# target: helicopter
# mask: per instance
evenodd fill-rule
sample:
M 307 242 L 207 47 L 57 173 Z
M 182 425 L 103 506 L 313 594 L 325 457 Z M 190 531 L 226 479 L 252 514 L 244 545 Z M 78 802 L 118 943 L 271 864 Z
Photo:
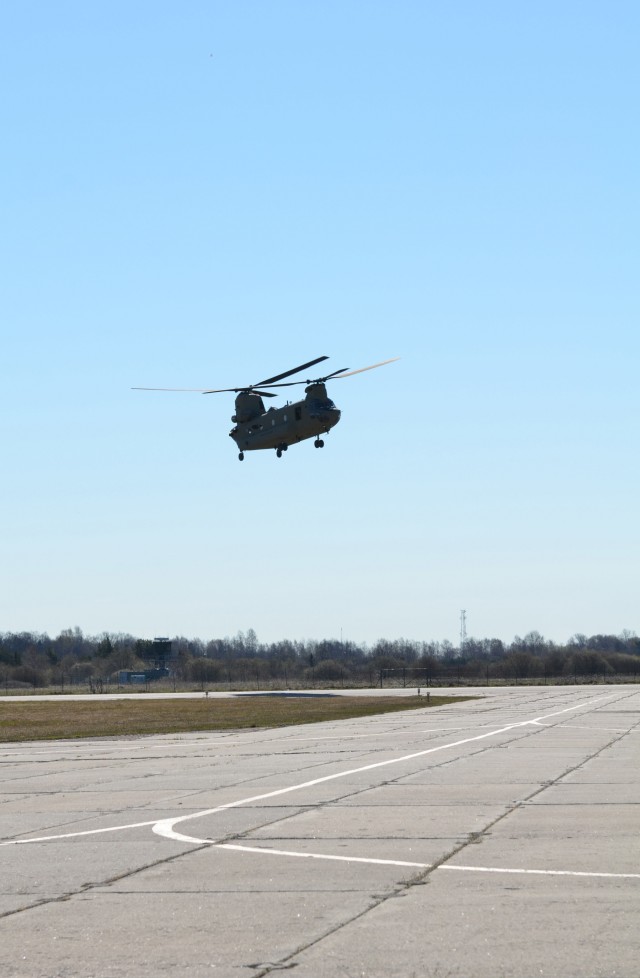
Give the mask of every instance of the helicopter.
M 274 449 L 278 458 L 292 445 L 314 437 L 315 448 L 324 448 L 323 434 L 327 434 L 340 420 L 341 413 L 327 394 L 326 382 L 344 378 L 394 362 L 400 358 L 395 358 L 354 370 L 342 368 L 322 377 L 314 379 L 280 382 L 327 359 L 326 355 L 315 359 L 251 385 L 222 389 L 150 388 L 136 387 L 131 389 L 138 390 L 173 391 L 191 391 L 205 394 L 224 393 L 235 393 L 235 413 L 231 419 L 234 425 L 229 435 L 235 442 L 239 450 L 238 459 L 243 462 L 246 451 Z M 305 384 L 305 399 L 276 408 L 266 408 L 263 399 L 277 396 L 271 389 Z

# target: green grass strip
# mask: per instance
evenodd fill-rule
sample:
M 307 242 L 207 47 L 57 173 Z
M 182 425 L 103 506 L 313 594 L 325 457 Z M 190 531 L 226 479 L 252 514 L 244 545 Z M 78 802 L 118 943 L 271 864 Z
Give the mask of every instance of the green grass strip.
M 429 695 L 429 703 L 426 696 L 334 696 L 300 697 L 255 695 L 230 698 L 205 697 L 194 699 L 143 700 L 139 699 L 27 702 L 0 702 L 0 742 L 12 742 L 175 733 L 187 733 L 249 728 L 267 728 L 370 716 L 378 714 L 419 709 L 423 710 L 472 698 Z

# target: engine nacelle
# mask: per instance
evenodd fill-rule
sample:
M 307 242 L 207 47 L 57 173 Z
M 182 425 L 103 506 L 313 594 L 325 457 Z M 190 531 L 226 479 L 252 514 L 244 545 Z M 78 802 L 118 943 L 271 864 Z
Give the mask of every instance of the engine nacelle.
M 328 397 L 326 387 L 324 383 L 314 383 L 304 388 L 308 400 L 313 400 L 317 399 L 323 401 L 328 400 Z

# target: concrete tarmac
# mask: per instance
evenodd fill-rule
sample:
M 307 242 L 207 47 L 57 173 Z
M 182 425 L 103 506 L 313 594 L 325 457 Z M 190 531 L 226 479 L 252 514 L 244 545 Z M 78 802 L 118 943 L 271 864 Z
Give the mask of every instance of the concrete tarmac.
M 290 969 L 299 978 L 538 978 L 640 978 L 640 690 L 634 685 L 482 689 L 478 699 L 438 708 L 283 729 L 0 745 L 0 975 L 4 978 L 202 978 L 255 978 Z

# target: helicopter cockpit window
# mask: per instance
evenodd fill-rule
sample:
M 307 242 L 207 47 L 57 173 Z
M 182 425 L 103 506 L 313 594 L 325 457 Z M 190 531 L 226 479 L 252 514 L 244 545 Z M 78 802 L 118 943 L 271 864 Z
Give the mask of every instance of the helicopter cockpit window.
M 327 398 L 316 398 L 311 402 L 310 406 L 312 410 L 316 411 L 331 410 L 335 409 L 335 404 L 331 399 Z

